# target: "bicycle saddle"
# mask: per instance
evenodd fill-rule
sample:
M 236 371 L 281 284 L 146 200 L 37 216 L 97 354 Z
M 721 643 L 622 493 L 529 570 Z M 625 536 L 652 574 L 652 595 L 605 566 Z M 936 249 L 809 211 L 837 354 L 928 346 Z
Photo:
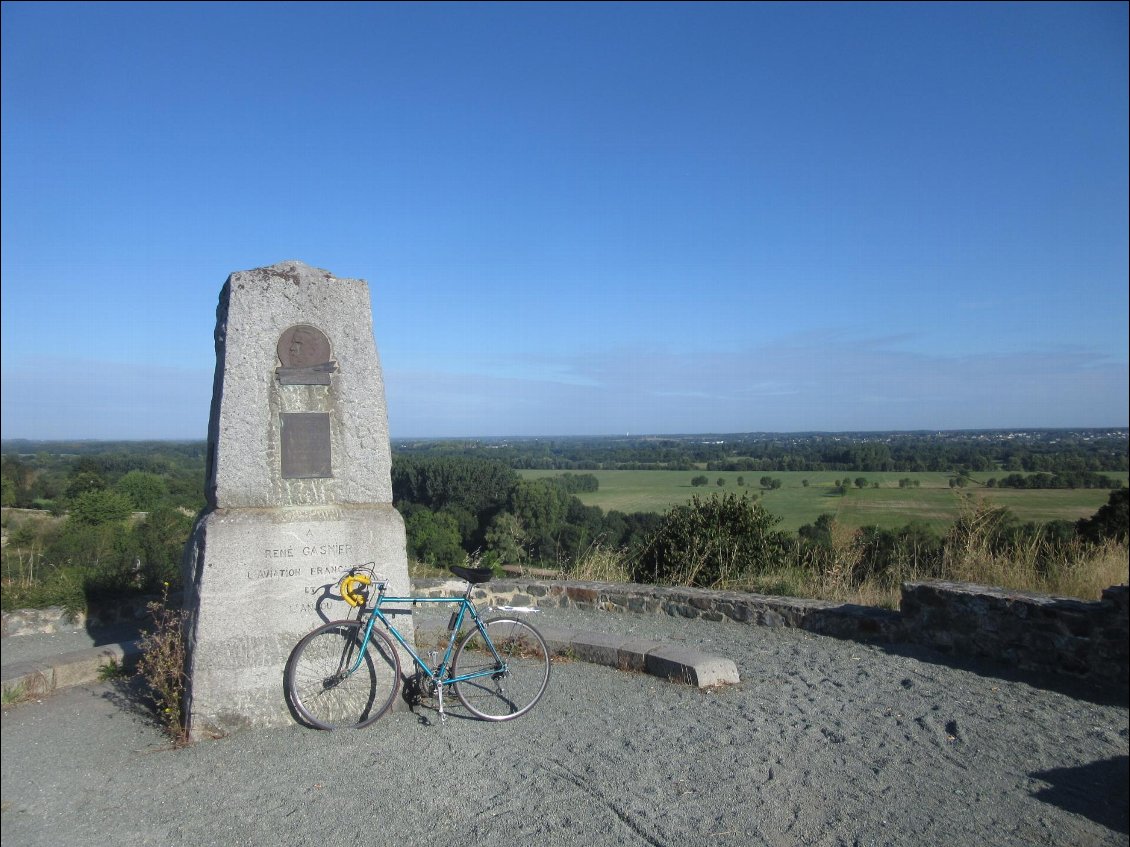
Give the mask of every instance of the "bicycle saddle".
M 493 577 L 493 571 L 488 568 L 469 568 L 461 566 L 450 566 L 450 570 L 457 576 L 472 584 L 478 584 L 487 582 Z

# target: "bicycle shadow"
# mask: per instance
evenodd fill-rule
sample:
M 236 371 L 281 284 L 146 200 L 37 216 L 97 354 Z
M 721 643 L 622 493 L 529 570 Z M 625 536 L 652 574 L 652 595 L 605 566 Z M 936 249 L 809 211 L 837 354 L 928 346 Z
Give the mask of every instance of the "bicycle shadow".
M 439 715 L 439 704 L 434 692 L 435 686 L 422 673 L 418 672 L 406 679 L 401 692 L 401 696 L 408 708 L 421 726 L 431 726 L 442 725 L 443 721 Z M 460 721 L 473 721 L 478 722 L 478 718 L 466 711 L 453 691 L 448 687 L 448 692 L 444 696 L 444 718 Z

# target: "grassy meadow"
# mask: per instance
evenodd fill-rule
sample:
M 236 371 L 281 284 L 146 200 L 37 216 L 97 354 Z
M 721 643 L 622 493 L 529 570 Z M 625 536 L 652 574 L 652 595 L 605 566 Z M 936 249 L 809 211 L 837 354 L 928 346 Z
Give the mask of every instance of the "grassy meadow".
M 758 492 L 765 509 L 781 518 L 780 529 L 793 530 L 812 522 L 822 513 L 833 513 L 842 525 L 852 527 L 871 525 L 894 529 L 917 519 L 942 533 L 958 516 L 960 492 L 1008 508 L 1022 522 L 1073 521 L 1093 515 L 1108 500 L 1109 492 L 1104 489 L 1063 489 L 1029 490 L 984 487 L 983 482 L 995 474 L 974 474 L 974 483 L 960 489 L 950 488 L 951 473 L 871 472 L 782 472 L 638 471 L 581 471 L 598 477 L 599 491 L 577 495 L 587 505 L 624 512 L 660 512 L 689 501 L 694 495 L 707 496 L 718 492 Z M 853 488 L 844 496 L 833 493 L 834 482 L 847 476 L 852 481 L 861 476 L 868 481 L 868 488 Z M 763 476 L 781 480 L 781 488 L 763 491 L 757 481 Z M 527 479 L 559 475 L 561 471 L 519 471 Z M 691 478 L 704 474 L 711 482 L 706 486 L 692 487 Z M 918 487 L 899 488 L 899 480 L 906 478 L 918 481 Z M 1127 473 L 1109 472 L 1106 476 L 1127 481 Z M 744 478 L 745 486 L 738 486 L 738 477 Z M 719 478 L 726 482 L 723 486 L 716 485 Z

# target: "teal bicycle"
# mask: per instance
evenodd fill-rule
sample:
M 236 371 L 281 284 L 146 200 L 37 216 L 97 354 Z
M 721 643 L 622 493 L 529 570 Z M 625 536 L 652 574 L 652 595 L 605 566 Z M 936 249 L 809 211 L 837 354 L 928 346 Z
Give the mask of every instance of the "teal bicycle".
M 542 636 L 531 624 L 511 615 L 483 620 L 470 597 L 474 585 L 490 581 L 491 570 L 453 566 L 450 570 L 468 583 L 465 594 L 441 597 L 386 596 L 387 581 L 378 579 L 370 563 L 351 569 L 338 583 L 341 597 L 357 610 L 355 618 L 329 622 L 307 634 L 294 648 L 285 668 L 285 689 L 289 702 L 302 720 L 319 729 L 362 728 L 372 724 L 390 709 L 402 684 L 400 658 L 388 634 L 411 656 L 417 669 L 413 683 L 419 695 L 436 697 L 441 720 L 445 720 L 444 691 L 450 686 L 461 704 L 474 716 L 489 721 L 506 721 L 528 713 L 544 695 L 550 675 L 550 653 Z M 424 661 L 387 616 L 404 610 L 383 607 L 436 603 L 456 604 L 447 625 L 450 634 L 442 658 L 433 650 L 430 664 Z M 378 620 L 388 633 L 374 627 Z

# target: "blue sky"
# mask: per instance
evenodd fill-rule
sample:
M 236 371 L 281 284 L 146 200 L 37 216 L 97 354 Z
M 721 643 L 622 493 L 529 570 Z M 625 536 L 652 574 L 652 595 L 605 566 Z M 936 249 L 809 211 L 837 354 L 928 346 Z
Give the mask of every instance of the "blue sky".
M 2 433 L 4 438 L 204 438 L 211 390 L 215 301 L 228 273 L 294 259 L 370 283 L 393 437 L 1109 426 L 1128 425 L 1128 28 L 1126 3 L 950 4 L 126 4 L 3 3 L 2 35 Z

